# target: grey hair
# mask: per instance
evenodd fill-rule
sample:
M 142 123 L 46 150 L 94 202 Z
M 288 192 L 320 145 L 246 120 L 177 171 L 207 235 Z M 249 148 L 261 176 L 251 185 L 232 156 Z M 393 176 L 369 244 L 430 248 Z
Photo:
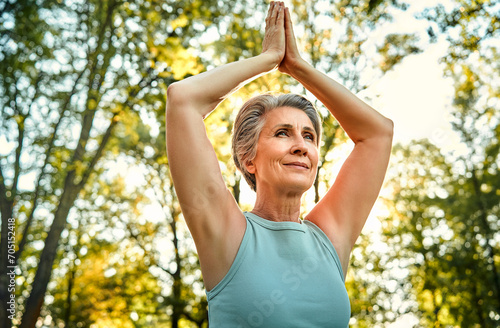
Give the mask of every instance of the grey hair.
M 269 94 L 264 94 L 251 98 L 246 102 L 238 113 L 234 122 L 232 140 L 232 150 L 234 163 L 243 175 L 249 186 L 256 192 L 256 182 L 255 175 L 248 172 L 245 165 L 256 157 L 257 149 L 257 143 L 264 124 L 266 114 L 275 109 L 281 107 L 292 107 L 304 111 L 311 121 L 317 136 L 316 141 L 318 147 L 321 135 L 321 121 L 317 111 L 312 103 L 306 98 L 297 94 L 282 94 L 277 96 Z

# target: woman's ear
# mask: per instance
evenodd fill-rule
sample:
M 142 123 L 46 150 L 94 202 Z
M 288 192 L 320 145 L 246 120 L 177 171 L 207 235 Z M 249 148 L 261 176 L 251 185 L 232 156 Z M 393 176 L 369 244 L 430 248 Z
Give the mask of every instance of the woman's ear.
M 254 161 L 248 161 L 245 163 L 245 167 L 247 171 L 251 174 L 255 174 L 255 166 L 253 162 Z

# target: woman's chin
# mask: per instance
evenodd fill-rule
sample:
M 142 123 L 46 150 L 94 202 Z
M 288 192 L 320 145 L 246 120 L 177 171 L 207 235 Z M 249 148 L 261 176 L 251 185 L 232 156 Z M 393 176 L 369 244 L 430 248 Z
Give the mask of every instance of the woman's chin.
M 280 190 L 284 190 L 282 191 L 288 190 L 292 192 L 300 193 L 304 193 L 312 187 L 314 181 L 311 182 L 309 179 L 295 179 L 293 180 L 285 182 L 287 183 L 283 183 L 279 186 Z

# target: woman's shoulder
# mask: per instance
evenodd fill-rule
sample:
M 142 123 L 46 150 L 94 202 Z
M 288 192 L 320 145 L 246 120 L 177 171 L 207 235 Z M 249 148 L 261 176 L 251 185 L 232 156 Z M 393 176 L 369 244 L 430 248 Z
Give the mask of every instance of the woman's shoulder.
M 307 221 L 309 225 L 313 226 L 314 231 L 321 235 L 323 240 L 327 239 L 331 244 L 341 264 L 345 277 L 349 261 L 351 249 L 348 239 L 348 234 L 343 231 L 339 225 L 336 225 L 336 220 L 326 213 L 322 212 L 320 207 L 319 209 L 317 204 L 316 207 L 305 217 L 304 221 Z

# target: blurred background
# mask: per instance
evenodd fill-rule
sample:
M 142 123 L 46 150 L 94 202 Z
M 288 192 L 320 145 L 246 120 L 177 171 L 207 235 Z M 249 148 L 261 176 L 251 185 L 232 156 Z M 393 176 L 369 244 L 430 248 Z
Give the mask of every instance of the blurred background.
M 267 3 L 263 0 L 101 0 L 5 0 L 0 3 L 0 203 L 1 207 L 0 268 L 0 327 L 207 327 L 207 305 L 198 260 L 171 182 L 165 147 L 165 110 L 167 85 L 221 64 L 260 54 Z M 352 308 L 351 327 L 500 327 L 500 171 L 500 75 L 500 2 L 492 0 L 329 0 L 307 1 L 289 0 L 300 48 L 306 60 L 342 84 L 395 122 L 395 144 L 386 183 L 353 252 L 347 282 Z M 254 196 L 235 168 L 230 155 L 230 133 L 236 112 L 246 99 L 260 92 L 302 92 L 315 102 L 325 124 L 317 180 L 302 202 L 305 214 L 325 192 L 352 146 L 337 123 L 317 101 L 292 79 L 277 72 L 263 76 L 231 96 L 205 122 L 217 153 L 225 181 L 244 210 L 251 209 Z

